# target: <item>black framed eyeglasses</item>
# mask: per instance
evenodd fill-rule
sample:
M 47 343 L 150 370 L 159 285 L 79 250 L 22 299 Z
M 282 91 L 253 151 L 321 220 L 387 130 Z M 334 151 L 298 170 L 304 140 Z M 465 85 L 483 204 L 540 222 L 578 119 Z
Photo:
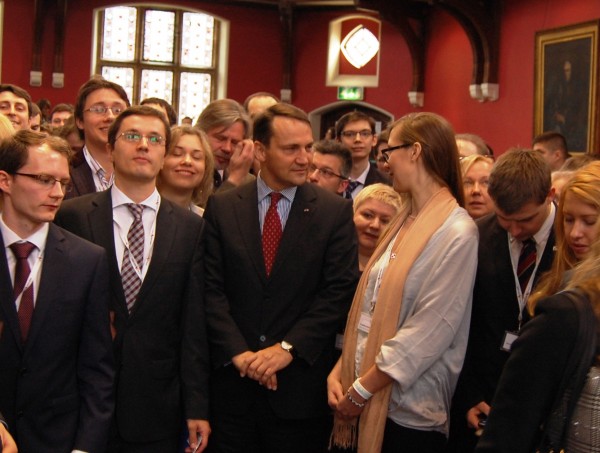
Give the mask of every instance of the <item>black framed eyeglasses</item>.
M 329 169 L 325 168 L 319 168 L 314 165 L 310 165 L 309 168 L 309 173 L 313 174 L 316 170 L 317 171 L 326 178 L 329 179 L 333 177 L 335 177 L 339 178 L 343 180 L 347 180 L 350 179 L 334 172 Z
M 386 148 L 381 151 L 382 155 L 385 160 L 386 163 L 390 162 L 389 161 L 389 155 L 394 151 L 399 149 L 409 147 L 414 145 L 411 143 L 407 143 L 405 144 L 399 145 L 391 147 Z
M 27 173 L 15 172 L 14 174 L 36 180 L 40 185 L 46 189 L 51 189 L 58 181 L 64 194 L 71 190 L 72 184 L 69 179 L 58 179 L 50 175 L 44 174 L 31 174 Z

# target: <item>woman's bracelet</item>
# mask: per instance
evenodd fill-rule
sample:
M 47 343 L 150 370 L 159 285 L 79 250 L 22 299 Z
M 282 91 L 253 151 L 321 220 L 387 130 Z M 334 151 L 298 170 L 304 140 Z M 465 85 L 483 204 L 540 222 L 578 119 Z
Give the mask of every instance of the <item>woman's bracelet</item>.
M 354 399 L 350 393 L 350 390 L 348 390 L 346 395 L 350 402 L 356 406 L 360 408 L 363 408 L 365 405 L 365 403 L 360 403 Z
M 357 378 L 352 385 L 352 386 L 357 393 L 365 400 L 369 400 L 373 395 L 373 393 L 369 392 L 361 383 L 359 378 Z

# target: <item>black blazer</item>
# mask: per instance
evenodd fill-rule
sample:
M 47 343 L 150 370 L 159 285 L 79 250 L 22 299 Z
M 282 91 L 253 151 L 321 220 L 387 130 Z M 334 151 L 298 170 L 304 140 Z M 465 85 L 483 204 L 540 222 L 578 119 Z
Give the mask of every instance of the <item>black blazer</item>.
M 70 175 L 72 184 L 72 188 L 65 196 L 65 200 L 77 197 L 82 195 L 96 192 L 96 189 L 91 168 L 89 166 L 85 158 L 82 150 L 78 150 L 73 156 L 70 166 Z
M 241 414 L 251 409 L 254 399 L 265 391 L 277 416 L 298 419 L 321 415 L 327 412 L 326 378 L 333 364 L 336 328 L 347 315 L 358 276 L 357 243 L 352 216 L 351 203 L 312 184 L 305 184 L 298 187 L 270 276 L 266 276 L 261 241 L 257 202 L 257 186 L 255 182 L 210 197 L 204 216 L 207 223 L 206 260 L 206 304 L 212 362 L 214 368 L 211 399 L 215 410 Z M 268 391 L 250 378 L 241 378 L 231 363 L 232 357 L 247 350 L 256 351 L 273 345 L 285 339 L 296 348 L 298 356 L 289 366 L 277 373 L 278 391 Z
M 0 254 L 0 408 L 21 451 L 28 452 L 69 452 L 74 448 L 92 453 L 105 451 L 114 405 L 113 383 L 114 377 L 114 361 L 111 344 L 108 306 L 109 302 L 108 271 L 105 251 L 53 225 L 50 225 L 45 251 L 39 288 L 27 343 L 22 343 L 10 276 L 5 253 Z M 0 249 L 5 250 L 1 234 Z
M 111 190 L 74 198 L 64 203 L 57 215 L 56 222 L 75 233 L 105 248 L 108 252 L 111 292 L 111 306 L 116 334 L 114 341 L 117 364 L 116 418 L 120 436 L 128 442 L 154 441 L 177 435 L 181 428 L 181 418 L 208 419 L 208 349 L 206 338 L 203 296 L 203 281 L 202 242 L 204 223 L 200 217 L 185 210 L 162 198 L 156 221 L 156 231 L 151 262 L 132 313 L 127 311 L 115 250 Z
M 467 410 L 482 401 L 490 403 L 494 394 L 503 368 L 510 354 L 500 349 L 505 331 L 517 331 L 519 309 L 508 243 L 508 234 L 498 223 L 494 213 L 478 220 L 479 237 L 478 264 L 474 292 L 470 332 L 466 357 L 457 392 L 457 398 L 461 399 L 462 408 Z M 552 228 L 534 279 L 534 286 L 542 274 L 550 269 L 554 255 L 555 236 Z M 524 309 L 524 320 L 528 319 L 527 310 Z
M 391 180 L 389 176 L 385 174 L 378 170 L 376 164 L 369 162 L 369 170 L 365 179 L 364 187 L 377 183 L 383 183 L 391 186 Z
M 569 298 L 560 293 L 540 301 L 536 308 L 536 316 L 524 327 L 520 336 L 514 343 L 510 357 L 506 364 L 492 404 L 492 409 L 483 435 L 477 447 L 476 452 L 530 453 L 534 451 L 539 441 L 540 427 L 549 414 L 558 392 L 565 367 L 568 363 L 577 339 L 577 330 L 579 326 L 577 309 Z

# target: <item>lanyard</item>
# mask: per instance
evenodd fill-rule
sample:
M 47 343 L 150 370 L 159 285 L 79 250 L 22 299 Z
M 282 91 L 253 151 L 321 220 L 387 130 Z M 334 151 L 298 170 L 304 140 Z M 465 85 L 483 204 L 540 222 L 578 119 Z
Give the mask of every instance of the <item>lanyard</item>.
M 514 259 L 509 238 L 508 240 L 509 244 L 509 249 L 513 274 L 515 282 L 516 291 L 516 295 L 519 307 L 518 324 L 518 330 L 519 332 L 522 324 L 523 316 L 523 310 L 532 290 L 534 278 L 537 272 L 538 267 L 542 257 L 538 257 L 536 252 L 536 263 L 525 289 L 525 292 L 522 292 L 520 284 L 516 270 L 519 264 L 515 265 Z M 537 249 L 537 242 L 536 244 L 536 251 Z
M 159 197 L 156 202 L 155 216 L 152 224 L 150 228 L 151 233 L 147 256 L 143 263 L 143 267 L 141 269 L 133 256 L 130 249 L 127 234 L 124 234 L 120 224 L 114 220 L 117 227 L 119 237 L 124 247 L 124 249 L 128 251 L 128 257 L 132 267 L 142 282 L 143 280 L 143 276 L 149 265 L 153 250 L 159 203 Z M 144 236 L 146 236 L 146 232 L 144 230 Z M 143 222 L 143 213 L 142 215 L 142 224 Z

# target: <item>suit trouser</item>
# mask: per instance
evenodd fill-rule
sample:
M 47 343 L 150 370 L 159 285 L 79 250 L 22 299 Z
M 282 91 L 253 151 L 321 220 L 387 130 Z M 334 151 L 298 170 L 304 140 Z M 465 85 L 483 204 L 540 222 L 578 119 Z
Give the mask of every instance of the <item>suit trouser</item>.
M 266 394 L 262 394 L 256 401 L 255 406 L 245 414 L 226 414 L 214 410 L 211 415 L 211 425 L 212 431 L 207 451 L 211 453 L 317 453 L 326 451 L 332 426 L 331 417 L 327 415 L 308 419 L 283 419 L 276 416 L 271 407 Z

